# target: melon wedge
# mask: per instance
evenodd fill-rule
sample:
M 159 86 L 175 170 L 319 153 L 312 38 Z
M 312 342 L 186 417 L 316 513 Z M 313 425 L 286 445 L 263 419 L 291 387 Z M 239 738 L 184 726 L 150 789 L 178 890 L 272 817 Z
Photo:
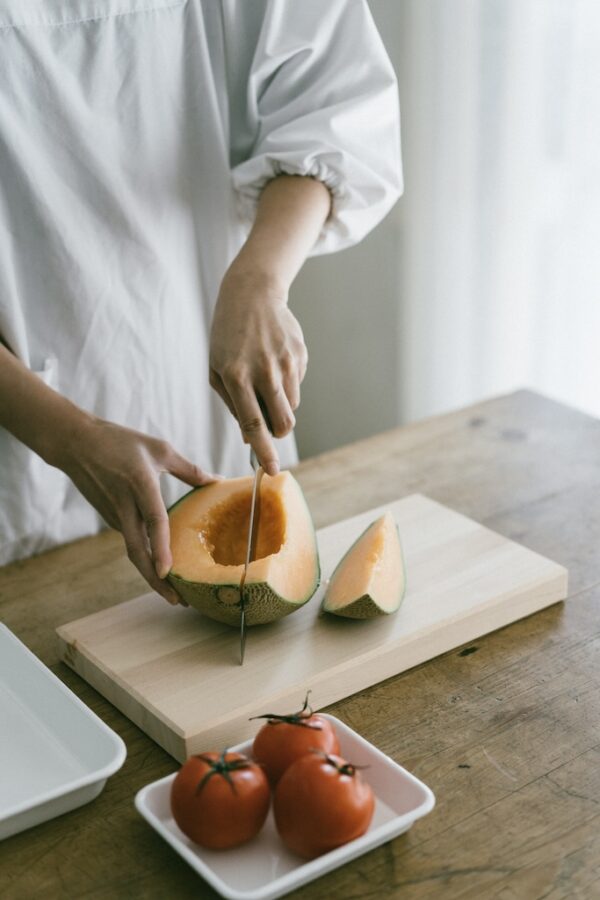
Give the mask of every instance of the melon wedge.
M 330 580 L 322 605 L 322 610 L 339 616 L 358 619 L 367 619 L 396 612 L 404 596 L 406 579 L 403 555 L 397 527 L 391 512 L 386 512 L 383 516 L 372 523 L 362 534 L 347 552 L 336 568 Z
M 253 476 L 215 482 L 189 492 L 169 510 L 171 545 L 173 563 L 168 579 L 180 596 L 190 604 L 211 618 L 236 626 L 240 623 L 240 584 L 244 570 L 249 522 Z M 264 474 L 262 478 L 259 524 L 255 560 L 250 564 L 246 581 L 246 623 L 250 625 L 272 622 L 298 609 L 312 597 L 319 584 L 320 570 L 314 526 L 301 489 L 291 473 L 284 471 L 273 477 Z

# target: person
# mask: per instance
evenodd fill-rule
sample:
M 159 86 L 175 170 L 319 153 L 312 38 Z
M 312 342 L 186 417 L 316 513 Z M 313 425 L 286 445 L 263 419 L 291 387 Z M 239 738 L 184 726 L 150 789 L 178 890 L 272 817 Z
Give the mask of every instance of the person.
M 287 303 L 290 285 L 307 256 L 339 250 L 357 242 L 384 217 L 401 192 L 397 82 L 365 0 L 84 0 L 0 0 L 0 560 L 1 564 L 98 531 L 106 523 L 122 532 L 129 557 L 152 587 L 172 603 L 178 599 L 165 580 L 171 561 L 166 507 L 190 486 L 248 471 L 248 441 L 270 474 L 296 461 L 292 432 L 308 357 L 301 330 Z

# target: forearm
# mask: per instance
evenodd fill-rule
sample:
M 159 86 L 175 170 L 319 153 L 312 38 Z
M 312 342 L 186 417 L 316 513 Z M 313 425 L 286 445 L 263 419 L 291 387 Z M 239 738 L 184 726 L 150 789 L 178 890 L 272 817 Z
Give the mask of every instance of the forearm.
M 247 240 L 231 267 L 230 272 L 246 275 L 252 273 L 273 283 L 276 290 L 286 292 L 315 243 L 330 211 L 331 205 L 331 196 L 324 184 L 312 178 L 282 175 L 269 182 L 262 191 L 254 224 Z
M 7 430 L 15 437 L 51 464 L 59 465 L 59 447 L 65 449 L 69 440 L 86 421 L 92 418 L 64 397 L 50 388 L 5 347 L 0 342 L 0 426 Z

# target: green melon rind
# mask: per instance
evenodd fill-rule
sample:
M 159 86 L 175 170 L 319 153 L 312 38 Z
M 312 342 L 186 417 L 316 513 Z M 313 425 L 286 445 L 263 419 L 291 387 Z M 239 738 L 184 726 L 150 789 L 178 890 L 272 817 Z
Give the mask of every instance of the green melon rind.
M 177 500 L 167 509 L 167 513 L 169 514 L 179 505 L 193 494 L 197 492 L 201 491 L 217 483 L 213 481 L 214 482 L 209 482 L 203 485 L 200 485 L 192 488 L 183 495 Z
M 321 577 L 320 560 L 313 519 L 302 490 L 296 481 L 299 495 L 302 499 L 308 519 L 311 524 L 315 556 L 315 576 L 312 587 L 306 597 L 296 602 L 287 600 L 279 595 L 268 582 L 249 583 L 246 588 L 246 622 L 248 626 L 273 622 L 288 615 L 305 605 L 314 595 L 320 585 Z M 182 598 L 192 606 L 214 620 L 238 627 L 240 622 L 240 595 L 239 584 L 215 584 L 191 582 L 171 571 L 166 578 Z M 210 486 L 212 482 L 206 485 L 198 486 L 187 492 L 168 509 L 169 513 L 192 493 Z
M 406 563 L 398 526 L 396 527 L 401 556 L 403 577 L 401 590 L 396 605 L 391 610 L 383 610 L 368 593 L 349 601 L 344 607 L 330 608 L 327 603 L 328 591 L 326 591 L 321 607 L 321 613 L 329 613 L 340 617 L 367 620 L 383 615 L 390 615 L 397 612 L 406 594 Z M 373 520 L 356 539 L 337 565 L 329 581 L 332 582 L 337 572 L 344 563 L 356 545 L 377 520 Z
M 233 626 L 240 626 L 240 593 L 238 584 L 212 584 L 190 582 L 170 573 L 167 578 L 180 596 L 193 607 L 214 620 Z M 279 619 L 297 610 L 309 601 L 317 589 L 319 581 L 317 576 L 314 586 L 305 598 L 297 602 L 292 602 L 283 598 L 266 582 L 259 582 L 248 584 L 245 591 L 247 600 L 246 609 L 246 622 L 248 626 L 268 623 Z

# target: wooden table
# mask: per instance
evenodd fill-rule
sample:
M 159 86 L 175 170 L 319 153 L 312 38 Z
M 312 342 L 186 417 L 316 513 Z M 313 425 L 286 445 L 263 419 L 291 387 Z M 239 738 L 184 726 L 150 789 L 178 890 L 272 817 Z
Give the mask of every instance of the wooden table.
M 600 896 L 600 422 L 525 390 L 357 443 L 303 462 L 297 471 L 318 527 L 411 492 L 423 492 L 569 567 L 571 599 L 334 705 L 333 712 L 430 785 L 437 796 L 437 808 L 406 835 L 289 896 L 314 900 L 456 898 L 463 900 L 554 900 Z M 139 594 L 145 587 L 124 556 L 119 535 L 104 533 L 0 570 L 0 618 L 126 741 L 129 757 L 94 803 L 0 843 L 0 896 L 5 900 L 69 898 L 207 898 L 216 896 L 141 819 L 133 808 L 133 795 L 143 785 L 174 770 L 171 758 L 57 659 L 55 626 Z

